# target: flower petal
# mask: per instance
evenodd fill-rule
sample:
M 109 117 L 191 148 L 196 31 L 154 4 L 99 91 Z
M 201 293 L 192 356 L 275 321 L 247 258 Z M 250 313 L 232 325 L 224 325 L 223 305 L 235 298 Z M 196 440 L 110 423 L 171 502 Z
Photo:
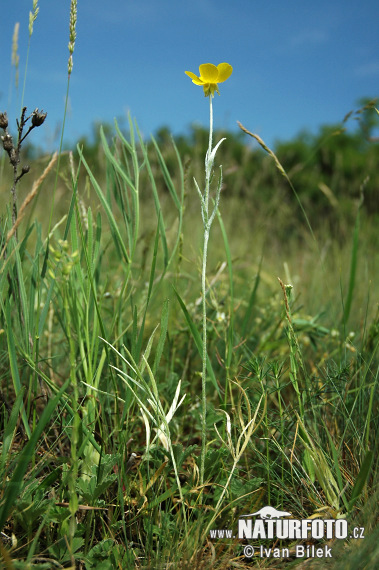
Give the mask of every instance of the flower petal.
M 208 63 L 209 64 L 202 64 L 199 66 L 200 78 L 204 83 L 216 83 L 217 81 L 219 72 L 216 66 Z
M 232 73 L 233 69 L 233 68 L 230 64 L 226 63 L 220 63 L 217 67 L 218 72 L 218 76 L 217 83 L 223 82 L 229 78 Z
M 196 85 L 203 85 L 203 81 L 197 76 L 193 73 L 188 71 L 185 71 L 185 72 L 192 80 Z
M 201 79 L 193 73 L 189 71 L 185 71 L 185 75 L 186 74 L 192 79 L 199 79 L 197 80 Z

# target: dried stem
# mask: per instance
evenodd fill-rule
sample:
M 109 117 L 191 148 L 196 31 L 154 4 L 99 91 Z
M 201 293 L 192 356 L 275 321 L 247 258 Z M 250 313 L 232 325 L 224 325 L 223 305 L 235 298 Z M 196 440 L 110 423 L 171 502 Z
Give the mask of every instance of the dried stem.
M 15 227 L 17 219 L 17 186 L 23 176 L 29 172 L 30 167 L 26 165 L 19 170 L 21 148 L 24 141 L 29 134 L 33 129 L 42 125 L 48 113 L 40 112 L 37 107 L 29 116 L 26 116 L 27 107 L 22 108 L 20 120 L 16 120 L 18 136 L 16 145 L 14 144 L 12 136 L 8 131 L 8 119 L 6 113 L 0 113 L 0 126 L 3 130 L 4 134 L 1 138 L 4 150 L 7 152 L 13 171 L 13 184 L 11 188 L 12 204 L 12 226 Z M 27 123 L 31 118 L 31 124 L 25 134 L 24 129 Z M 14 234 L 17 240 L 17 233 L 15 230 Z

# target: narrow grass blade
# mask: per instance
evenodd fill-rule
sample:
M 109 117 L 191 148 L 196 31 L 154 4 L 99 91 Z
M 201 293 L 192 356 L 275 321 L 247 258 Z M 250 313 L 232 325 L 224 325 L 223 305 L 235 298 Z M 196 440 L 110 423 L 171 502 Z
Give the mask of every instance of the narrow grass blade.
M 159 219 L 158 222 L 155 239 L 153 256 L 151 266 L 149 282 L 147 296 L 143 318 L 138 337 L 136 348 L 135 358 L 138 362 L 142 346 L 143 336 L 145 325 L 148 307 L 150 300 L 151 295 L 153 288 L 155 272 L 157 257 L 159 238 L 160 231 L 159 228 Z
M 169 306 L 169 302 L 167 298 L 163 304 L 161 318 L 161 324 L 160 328 L 161 330 L 156 351 L 155 357 L 152 370 L 154 375 L 156 374 L 162 355 L 167 333 L 168 326 Z
M 21 391 L 21 383 L 18 370 L 17 358 L 15 345 L 12 327 L 12 323 L 10 311 L 10 304 L 8 300 L 6 307 L 6 321 L 7 325 L 6 327 L 8 346 L 9 357 L 11 373 L 15 390 L 16 397 Z M 24 427 L 27 435 L 30 439 L 31 433 L 24 407 L 22 406 L 21 416 L 22 418 Z
M 110 226 L 112 230 L 115 243 L 117 249 L 121 252 L 124 259 L 127 264 L 131 263 L 128 253 L 126 249 L 116 221 L 112 211 L 102 191 L 100 186 L 96 180 L 92 172 L 84 158 L 83 154 L 79 146 L 77 146 L 78 152 L 90 178 L 91 182 L 100 201 L 107 215 Z
M 255 302 L 257 294 L 258 287 L 260 282 L 260 276 L 262 263 L 263 259 L 263 255 L 262 254 L 259 264 L 258 272 L 256 276 L 253 288 L 250 295 L 247 308 L 244 317 L 242 324 L 241 333 L 241 338 L 245 338 L 247 327 L 250 322 L 251 317 Z
M 80 162 L 77 171 L 77 175 L 75 183 L 73 186 L 73 192 L 70 203 L 69 210 L 67 216 L 66 224 L 64 232 L 64 236 L 63 239 L 66 240 L 68 235 L 75 207 L 77 196 L 77 192 L 79 176 L 80 168 Z
M 92 252 L 87 246 L 80 218 L 78 216 L 79 232 L 82 245 L 82 249 L 86 263 L 87 271 L 87 275 L 84 275 L 81 266 L 78 267 L 78 276 L 84 291 L 86 281 L 88 281 L 87 288 L 87 298 L 92 290 L 92 296 L 101 332 L 105 336 L 107 334 L 97 298 L 97 296 L 93 272 L 93 259 L 90 260 Z M 76 243 L 77 239 L 76 224 L 72 224 L 72 228 L 74 240 Z
M 173 286 L 173 288 L 176 296 L 183 312 L 188 325 L 192 336 L 194 340 L 200 355 L 202 358 L 203 348 L 203 344 L 202 339 L 199 332 L 196 327 L 184 303 L 179 294 Z M 210 379 L 218 394 L 221 397 L 220 391 L 212 365 L 208 355 L 207 356 L 207 369 Z
M 349 503 L 349 511 L 351 511 L 358 499 L 363 489 L 365 484 L 368 479 L 371 469 L 374 457 L 373 451 L 368 451 L 364 459 L 360 470 L 357 477 L 354 485 Z
M 229 243 L 226 231 L 220 212 L 217 209 L 217 214 L 223 238 L 227 261 L 229 277 L 229 295 L 230 317 L 228 331 L 228 337 L 226 349 L 226 355 L 225 364 L 227 369 L 229 369 L 232 360 L 233 352 L 234 323 L 234 289 L 233 270 L 231 254 L 230 250 Z
M 329 439 L 329 443 L 332 453 L 337 482 L 340 490 L 340 492 L 345 508 L 348 509 L 348 505 L 345 494 L 343 491 L 344 486 L 341 472 L 340 468 L 339 463 L 338 451 L 335 446 L 332 438 L 326 426 L 325 425 L 325 429 L 328 439 Z
M 175 205 L 178 210 L 181 210 L 181 204 L 176 191 L 175 186 L 173 182 L 167 167 L 166 163 L 160 150 L 158 145 L 153 136 L 151 137 L 154 145 L 158 158 L 160 166 L 161 171 L 163 175 L 166 185 L 169 191 Z
M 350 314 L 355 286 L 355 282 L 357 269 L 358 252 L 359 238 L 360 216 L 360 207 L 359 205 L 354 229 L 352 249 L 350 267 L 349 286 L 346 301 L 344 305 L 344 310 L 342 320 L 343 324 L 346 325 Z
M 21 304 L 19 308 L 23 319 L 23 328 L 25 347 L 29 347 L 29 340 L 28 335 L 30 330 L 29 323 L 29 314 L 28 307 L 26 290 L 25 286 L 23 270 L 20 252 L 16 246 L 15 250 L 15 254 L 17 271 L 17 286 Z
M 141 149 L 143 153 L 146 168 L 150 179 L 155 207 L 157 217 L 159 221 L 160 233 L 160 238 L 162 243 L 164 258 L 164 266 L 166 271 L 169 261 L 169 257 L 164 220 L 155 179 L 150 164 L 146 145 L 145 145 L 141 134 L 137 127 L 137 132 L 139 139 Z

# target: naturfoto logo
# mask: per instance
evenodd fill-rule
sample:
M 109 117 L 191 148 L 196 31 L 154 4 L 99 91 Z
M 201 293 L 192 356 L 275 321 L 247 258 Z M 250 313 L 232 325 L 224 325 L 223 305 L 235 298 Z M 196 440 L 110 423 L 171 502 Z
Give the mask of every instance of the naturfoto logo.
M 278 510 L 270 506 L 266 506 L 256 512 L 241 516 L 238 521 L 238 538 L 247 540 L 272 539 L 290 540 L 299 539 L 345 539 L 348 537 L 348 525 L 346 519 L 304 519 L 300 520 L 289 518 L 292 514 L 286 511 Z M 235 538 L 233 531 L 219 530 L 210 530 L 210 537 L 214 539 L 219 538 Z M 354 539 L 356 534 L 356 529 L 354 529 Z
M 273 519 L 273 518 L 277 519 L 282 517 L 291 516 L 291 513 L 290 513 L 286 511 L 281 511 L 274 508 L 270 506 L 266 506 L 261 509 L 257 512 L 246 515 L 242 515 L 242 517 L 247 517 L 258 516 L 258 515 L 263 519 Z
M 268 507 L 264 507 L 261 511 L 240 518 L 238 522 L 238 539 L 254 539 L 305 539 L 309 538 L 320 539 L 330 539 L 334 538 L 343 539 L 347 538 L 348 534 L 347 521 L 343 519 L 336 520 L 332 519 L 325 520 L 321 519 L 308 519 L 298 520 L 278 517 L 287 517 L 292 514 L 282 511 L 277 511 Z M 255 514 L 260 514 L 261 518 L 252 519 L 247 518 Z
M 210 539 L 235 538 L 243 540 L 306 540 L 310 539 L 323 540 L 355 538 L 364 538 L 364 528 L 354 528 L 349 535 L 348 524 L 345 519 L 305 519 L 299 520 L 291 518 L 291 512 L 279 510 L 270 506 L 265 506 L 258 511 L 239 517 L 238 522 L 238 536 L 231 530 L 210 530 Z M 277 557 L 284 558 L 290 556 L 288 548 L 267 548 L 262 545 L 255 547 L 248 544 L 244 546 L 244 555 L 249 558 L 255 555 L 262 557 Z M 297 545 L 294 553 L 296 557 L 319 558 L 332 556 L 330 547 L 324 544 L 322 547 Z

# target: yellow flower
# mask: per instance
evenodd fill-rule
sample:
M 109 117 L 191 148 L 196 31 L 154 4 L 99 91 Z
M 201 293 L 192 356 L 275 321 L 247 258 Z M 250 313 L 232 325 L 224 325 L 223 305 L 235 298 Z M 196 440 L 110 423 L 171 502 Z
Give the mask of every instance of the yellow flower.
M 215 90 L 219 95 L 218 83 L 223 82 L 229 78 L 233 70 L 232 66 L 227 63 L 221 63 L 217 66 L 207 63 L 199 66 L 200 77 L 197 76 L 193 73 L 188 71 L 184 72 L 191 78 L 193 83 L 200 86 L 203 86 L 205 96 L 214 96 Z

